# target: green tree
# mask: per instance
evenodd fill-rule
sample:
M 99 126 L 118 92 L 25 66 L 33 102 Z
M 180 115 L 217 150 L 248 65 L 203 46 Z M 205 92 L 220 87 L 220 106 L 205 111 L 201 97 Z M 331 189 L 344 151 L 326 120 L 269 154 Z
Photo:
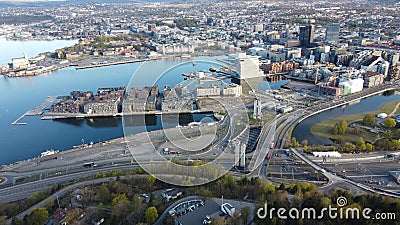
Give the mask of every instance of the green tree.
M 156 179 L 153 175 L 149 175 L 147 178 L 147 182 L 150 186 L 154 185 L 154 184 L 156 180 Z
M 264 187 L 264 192 L 267 194 L 274 194 L 276 190 L 276 189 L 275 185 L 271 183 L 267 183 Z
M 391 131 L 387 131 L 382 134 L 382 136 L 387 139 L 388 139 L 392 136 L 392 132 Z
M 116 206 L 119 202 L 127 202 L 128 200 L 125 194 L 118 194 L 113 198 L 112 203 L 112 207 Z
M 152 224 L 156 221 L 158 217 L 158 213 L 156 207 L 152 206 L 152 207 L 147 208 L 145 212 L 145 217 L 146 221 L 148 224 Z
M 332 133 L 336 135 L 340 133 L 338 124 L 335 124 L 332 131 L 334 132 Z
M 145 213 L 146 205 L 143 201 L 142 198 L 141 200 L 137 194 L 135 194 L 132 199 L 131 205 L 132 205 L 134 217 L 135 222 L 134 220 L 133 222 L 137 223 L 141 221 L 142 221 L 144 213 Z
M 49 214 L 46 208 L 35 208 L 37 209 L 33 209 L 31 213 L 27 216 L 26 220 L 26 224 L 33 225 L 43 225 L 47 220 L 49 218 Z
M 79 218 L 79 214 L 78 210 L 74 209 L 70 210 L 69 209 L 66 213 L 66 224 L 76 224 L 74 223 L 78 222 Z
M 100 188 L 99 193 L 99 198 L 100 202 L 104 203 L 108 203 L 109 202 L 111 198 L 111 194 L 109 189 L 105 183 L 103 183 Z
M 387 128 L 392 128 L 396 126 L 396 120 L 392 118 L 389 118 L 384 121 L 384 126 Z
M 52 209 L 55 207 L 55 203 L 54 199 L 50 199 L 46 202 L 45 207 L 48 211 L 54 210 Z
M 306 139 L 302 141 L 301 144 L 302 145 L 305 152 L 307 152 L 309 148 L 308 145 L 308 139 L 307 141 Z
M 345 120 L 341 120 L 341 121 L 335 124 L 333 128 L 333 133 L 336 134 L 342 135 L 345 134 L 346 131 L 348 126 L 347 122 Z
M 346 143 L 344 146 L 344 150 L 347 152 L 353 152 L 356 148 L 356 146 L 354 144 L 350 143 Z
M 366 145 L 366 151 L 368 152 L 372 152 L 373 151 L 373 147 L 372 144 L 368 143 Z
M 374 114 L 366 114 L 363 119 L 363 123 L 368 126 L 372 126 L 371 127 L 376 125 L 376 120 L 374 116 L 372 115 Z
M 366 144 L 363 138 L 361 136 L 359 140 L 358 140 L 356 145 L 358 150 L 363 151 L 367 150 L 366 149 Z
M 357 124 L 354 129 L 354 133 L 357 135 L 359 135 L 361 133 L 361 129 L 360 125 Z
M 125 221 L 126 216 L 128 215 L 130 210 L 131 210 L 130 203 L 127 198 L 125 194 L 119 194 L 115 196 L 112 201 L 112 214 L 123 221 Z
M 392 147 L 393 150 L 397 150 L 400 149 L 400 141 L 398 140 L 393 140 L 391 141 Z
M 343 120 L 342 119 L 339 123 L 340 129 L 341 134 L 345 134 L 348 126 L 347 121 Z
M 299 144 L 296 138 L 294 137 L 291 138 L 291 143 L 294 148 L 300 147 L 299 146 Z

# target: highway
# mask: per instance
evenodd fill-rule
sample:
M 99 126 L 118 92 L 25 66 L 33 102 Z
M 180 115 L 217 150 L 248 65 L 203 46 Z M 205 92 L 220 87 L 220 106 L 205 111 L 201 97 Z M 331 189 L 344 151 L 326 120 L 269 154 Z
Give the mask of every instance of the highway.
M 91 168 L 90 170 L 74 173 L 61 175 L 55 177 L 47 178 L 26 183 L 16 185 L 0 189 L 0 203 L 5 203 L 17 201 L 28 197 L 34 193 L 40 191 L 46 190 L 46 189 L 58 184 L 61 184 L 75 181 L 76 179 L 80 179 L 92 176 L 94 176 L 99 173 L 109 172 L 114 169 L 123 170 L 128 170 L 139 167 L 137 165 L 133 165 L 129 164 L 130 165 L 119 165 L 118 167 L 96 168 Z
M 299 123 L 305 119 L 309 117 L 324 111 L 344 105 L 348 104 L 352 102 L 378 94 L 388 90 L 393 90 L 399 88 L 400 80 L 392 83 L 386 83 L 382 85 L 376 87 L 365 89 L 363 91 L 349 95 L 340 99 L 334 103 L 333 101 L 319 101 L 313 106 L 288 113 L 282 115 L 276 118 L 274 124 L 276 128 L 275 133 L 275 148 L 280 149 L 284 148 L 285 142 L 291 137 L 287 137 L 289 131 L 295 127 Z M 268 161 L 263 162 L 265 163 L 254 164 L 259 167 L 255 167 L 251 168 L 251 172 L 250 176 L 264 176 L 268 166 Z M 261 147 L 260 140 L 262 144 L 262 140 L 269 140 L 265 135 L 271 129 L 270 124 L 263 126 L 257 148 L 257 149 Z M 258 153 L 265 157 L 268 151 L 261 151 Z
M 350 187 L 352 192 L 355 193 L 362 191 L 368 193 L 372 193 L 391 197 L 400 198 L 400 193 L 398 193 L 381 189 L 374 188 L 367 185 L 356 182 L 344 176 L 339 176 L 334 173 L 327 171 L 324 167 L 313 161 L 309 159 L 296 148 L 292 148 L 291 150 L 295 155 L 318 171 L 329 179 L 329 184 L 320 189 L 327 191 L 338 187 L 342 188 L 345 186 Z
M 0 175 L 8 179 L 5 184 L 0 185 L 0 203 L 12 202 L 17 200 L 26 198 L 35 192 L 45 189 L 57 184 L 68 182 L 105 172 L 115 169 L 120 170 L 127 170 L 137 167 L 136 163 L 127 163 L 133 160 L 126 146 L 128 145 L 124 139 L 118 139 L 108 143 L 96 144 L 92 147 L 84 149 L 76 149 L 56 154 L 58 159 L 42 162 L 38 159 L 32 159 L 4 166 L 0 170 Z M 346 100 L 336 105 L 330 102 L 309 108 L 281 115 L 268 124 L 264 126 L 261 132 L 258 144 L 249 165 L 251 170 L 247 176 L 260 177 L 265 177 L 268 165 L 268 161 L 265 158 L 271 146 L 271 141 L 275 139 L 275 144 L 276 148 L 282 148 L 285 143 L 285 139 L 287 134 L 298 122 L 314 113 L 318 113 L 331 107 L 335 107 L 362 98 L 390 89 L 394 89 L 398 87 L 398 82 L 392 85 L 386 84 L 380 87 L 373 89 L 368 89 L 361 93 L 357 93 L 346 97 Z M 383 194 L 390 196 L 396 196 L 396 194 L 382 190 L 377 190 L 343 177 L 337 176 L 327 171 L 324 172 L 322 167 L 318 164 L 300 155 L 298 156 L 326 176 L 331 181 L 326 187 L 322 187 L 321 190 L 326 190 L 334 187 L 338 187 L 342 184 L 346 183 L 359 191 L 360 189 L 367 192 L 371 192 Z M 239 132 L 233 128 L 240 120 L 234 109 L 230 116 L 230 126 L 222 140 L 215 145 L 216 149 L 221 149 L 227 141 Z M 40 175 L 43 179 L 15 185 L 15 181 L 20 178 Z M 83 170 L 82 163 L 93 161 L 100 166 L 89 170 Z M 155 154 L 153 149 L 150 155 L 145 151 L 143 157 L 150 163 L 159 162 L 152 157 L 159 154 Z M 232 156 L 226 158 L 222 157 L 220 162 L 225 163 L 227 167 L 232 165 Z M 214 152 L 210 152 L 196 158 L 210 158 L 215 157 Z M 135 144 L 145 144 L 144 139 Z M 142 146 L 136 145 L 143 150 Z

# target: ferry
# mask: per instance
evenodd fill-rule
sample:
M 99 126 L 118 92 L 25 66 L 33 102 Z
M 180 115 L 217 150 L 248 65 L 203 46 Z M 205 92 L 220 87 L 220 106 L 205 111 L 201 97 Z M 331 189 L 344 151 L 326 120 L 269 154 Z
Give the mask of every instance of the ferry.
M 59 152 L 58 150 L 48 150 L 46 151 L 41 153 L 39 157 L 39 158 L 43 158 L 44 157 L 53 155 Z

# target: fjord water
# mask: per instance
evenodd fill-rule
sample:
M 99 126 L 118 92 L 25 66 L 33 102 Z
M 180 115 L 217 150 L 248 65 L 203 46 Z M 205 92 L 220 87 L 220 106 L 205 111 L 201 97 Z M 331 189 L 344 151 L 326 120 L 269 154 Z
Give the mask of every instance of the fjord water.
M 141 63 L 134 63 L 121 65 L 81 70 L 76 70 L 72 67 L 63 69 L 52 73 L 33 77 L 9 78 L 0 76 L 0 165 L 6 164 L 25 159 L 36 157 L 42 152 L 49 149 L 64 150 L 70 149 L 75 145 L 82 144 L 82 138 L 87 143 L 91 141 L 97 142 L 122 137 L 123 133 L 121 118 L 103 118 L 56 120 L 41 120 L 39 116 L 26 117 L 20 122 L 26 122 L 28 125 L 11 125 L 11 123 L 27 111 L 36 107 L 44 101 L 49 96 L 67 95 L 74 90 L 91 91 L 95 92 L 100 87 L 108 87 L 127 86 L 132 76 Z M 153 81 L 161 74 L 175 65 L 188 60 L 176 58 L 146 62 L 136 75 L 139 79 L 134 79 L 132 86 L 142 87 L 146 85 L 154 85 Z M 157 83 L 161 88 L 165 85 L 173 86 L 183 81 L 182 73 L 201 70 L 208 70 L 212 64 L 204 62 L 194 64 L 190 62 L 167 72 Z M 147 130 L 161 129 L 160 117 L 154 117 L 152 121 L 157 121 L 147 126 Z M 208 117 L 211 115 L 196 115 L 181 124 L 200 120 L 204 117 Z M 143 131 L 143 127 L 137 127 L 138 132 Z
M 0 36 L 0 64 L 7 65 L 7 63 L 11 63 L 11 58 L 23 57 L 23 54 L 26 53 L 28 57 L 34 57 L 41 53 L 46 52 L 53 52 L 57 49 L 74 45 L 79 42 L 76 40 L 53 40 L 49 41 L 39 40 L 33 40 L 19 41 L 7 40 L 4 36 Z

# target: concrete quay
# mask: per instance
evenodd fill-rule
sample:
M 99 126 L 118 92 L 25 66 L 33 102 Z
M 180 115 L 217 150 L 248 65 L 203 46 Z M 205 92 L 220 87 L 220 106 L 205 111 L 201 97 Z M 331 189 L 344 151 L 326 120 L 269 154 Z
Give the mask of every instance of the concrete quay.
M 187 110 L 183 111 L 148 111 L 138 112 L 120 113 L 98 114 L 73 113 L 51 113 L 51 112 L 43 114 L 42 118 L 40 119 L 45 120 L 63 119 L 67 119 L 76 118 L 74 119 L 85 118 L 106 117 L 117 117 L 130 116 L 151 115 L 161 115 L 182 114 L 188 114 L 209 113 L 213 113 L 213 111 L 207 110 L 201 111 L 203 110 Z
M 30 110 L 25 113 L 13 122 L 12 121 L 12 125 L 27 125 L 27 123 L 19 122 L 21 120 L 26 116 L 35 116 L 42 115 L 44 110 L 59 97 L 55 96 L 48 96 L 46 100 L 33 110 Z

